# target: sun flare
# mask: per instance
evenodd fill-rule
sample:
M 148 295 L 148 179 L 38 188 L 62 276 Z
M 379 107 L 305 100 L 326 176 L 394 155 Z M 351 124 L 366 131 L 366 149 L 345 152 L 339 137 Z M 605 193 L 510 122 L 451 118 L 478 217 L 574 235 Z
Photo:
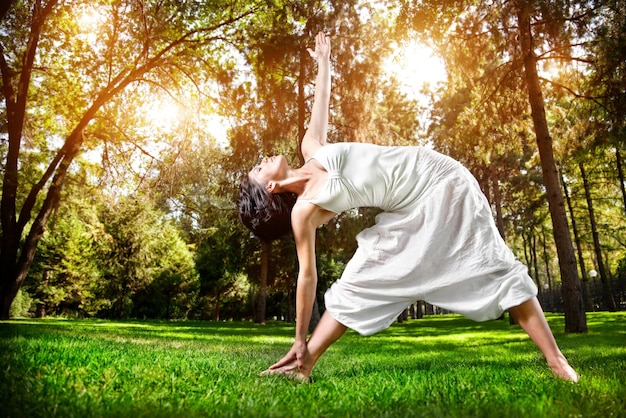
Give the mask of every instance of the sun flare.
M 428 46 L 418 41 L 411 40 L 398 45 L 396 49 L 388 56 L 384 62 L 384 68 L 388 75 L 393 76 L 398 79 L 408 97 L 418 98 L 422 89 L 427 85 L 432 86 L 446 79 L 446 73 L 445 66 L 442 60 L 434 55 L 434 51 Z
M 180 119 L 182 112 L 179 104 L 172 100 L 156 99 L 143 105 L 143 113 L 148 122 L 153 126 L 161 128 L 168 128 L 175 124 Z

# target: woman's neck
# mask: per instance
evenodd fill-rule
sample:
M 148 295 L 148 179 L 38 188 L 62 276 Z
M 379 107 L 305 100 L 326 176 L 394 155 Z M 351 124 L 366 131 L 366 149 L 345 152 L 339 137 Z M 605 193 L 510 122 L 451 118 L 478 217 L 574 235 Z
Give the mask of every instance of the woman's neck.
M 295 170 L 290 171 L 287 177 L 281 184 L 284 190 L 294 193 L 300 198 L 303 197 L 309 197 L 309 195 L 317 194 L 317 188 L 319 180 L 321 180 L 324 173 L 326 172 L 323 167 L 319 166 L 314 162 L 310 162 Z

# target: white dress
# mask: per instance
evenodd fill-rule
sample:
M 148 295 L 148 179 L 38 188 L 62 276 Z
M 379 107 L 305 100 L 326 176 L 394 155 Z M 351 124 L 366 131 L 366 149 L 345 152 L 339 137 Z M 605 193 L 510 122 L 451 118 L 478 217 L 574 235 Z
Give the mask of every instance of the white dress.
M 421 300 L 479 321 L 497 318 L 508 308 L 518 305 L 536 295 L 537 290 L 524 265 L 518 262 L 497 231 L 488 202 L 471 173 L 455 160 L 424 147 L 388 147 L 357 143 L 336 143 L 321 147 L 313 157 L 328 171 L 328 179 L 316 198 L 298 203 L 308 202 L 335 213 L 358 207 L 377 207 L 385 211 L 377 215 L 375 225 L 357 234 L 358 249 L 340 277 L 325 294 L 325 307 L 336 320 L 363 335 L 370 335 L 388 327 L 409 304 Z

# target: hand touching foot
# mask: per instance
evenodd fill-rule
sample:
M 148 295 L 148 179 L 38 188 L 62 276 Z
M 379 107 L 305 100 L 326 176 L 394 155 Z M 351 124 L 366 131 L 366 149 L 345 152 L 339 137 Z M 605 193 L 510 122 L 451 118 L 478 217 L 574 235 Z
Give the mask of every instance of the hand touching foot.
M 310 381 L 309 376 L 305 375 L 297 365 L 295 361 L 281 367 L 266 370 L 261 373 L 262 376 L 271 375 L 279 375 L 284 376 L 299 383 L 309 383 Z

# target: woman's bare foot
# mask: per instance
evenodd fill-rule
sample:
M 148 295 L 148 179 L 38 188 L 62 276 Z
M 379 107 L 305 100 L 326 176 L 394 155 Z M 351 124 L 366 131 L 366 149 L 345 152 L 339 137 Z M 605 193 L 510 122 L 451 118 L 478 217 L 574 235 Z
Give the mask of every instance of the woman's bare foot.
M 295 381 L 299 383 L 309 383 L 310 381 L 309 376 L 305 375 L 301 369 L 297 366 L 295 361 L 294 361 L 286 365 L 275 369 L 268 369 L 262 372 L 260 376 L 273 375 L 280 375 Z
M 552 370 L 554 375 L 558 378 L 568 381 L 572 382 L 576 382 L 579 380 L 579 376 L 574 369 L 570 366 L 565 357 L 561 357 L 555 361 L 548 361 L 548 364 Z

